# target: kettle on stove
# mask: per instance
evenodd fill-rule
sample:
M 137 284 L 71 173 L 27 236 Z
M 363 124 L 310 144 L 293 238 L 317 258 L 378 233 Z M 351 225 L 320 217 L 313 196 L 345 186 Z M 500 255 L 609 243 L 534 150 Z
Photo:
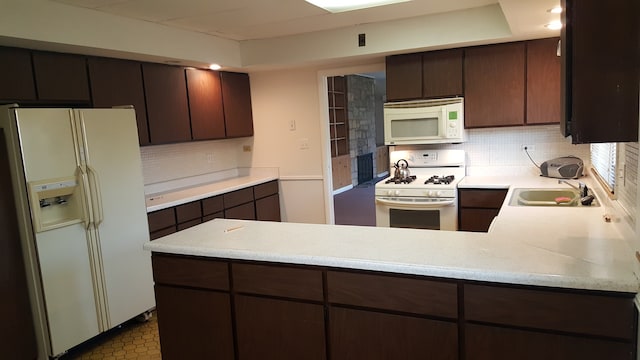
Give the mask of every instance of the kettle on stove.
M 410 177 L 410 173 L 409 166 L 407 160 L 403 159 L 399 159 L 394 165 L 395 169 L 395 171 L 394 175 L 396 179 L 401 179 L 399 180 L 405 179 Z M 401 162 L 405 162 L 402 165 Z

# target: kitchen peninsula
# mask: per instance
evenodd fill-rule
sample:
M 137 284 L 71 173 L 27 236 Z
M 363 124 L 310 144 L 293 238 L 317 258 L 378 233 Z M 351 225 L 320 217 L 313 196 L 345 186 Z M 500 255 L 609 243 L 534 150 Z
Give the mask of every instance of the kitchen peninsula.
M 597 194 L 602 203 L 592 208 L 515 207 L 507 204 L 515 184 L 512 184 L 499 216 L 488 233 L 459 232 L 245 221 L 217 219 L 146 244 L 145 248 L 153 252 L 154 278 L 163 358 L 178 358 L 187 349 L 192 357 L 300 359 L 422 358 L 447 359 L 524 359 L 528 358 L 635 359 L 637 330 L 634 300 L 638 287 L 633 255 L 620 223 L 604 221 L 603 213 L 614 211 L 604 194 Z M 535 179 L 535 186 L 558 187 L 557 180 Z M 468 186 L 482 186 L 482 181 L 470 177 Z

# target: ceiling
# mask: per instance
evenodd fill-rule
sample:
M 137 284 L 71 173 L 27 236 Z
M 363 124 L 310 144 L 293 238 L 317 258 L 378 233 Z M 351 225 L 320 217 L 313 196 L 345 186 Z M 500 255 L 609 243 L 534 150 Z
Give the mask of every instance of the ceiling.
M 550 8 L 559 4 L 559 0 L 415 0 L 397 4 L 333 14 L 312 5 L 303 0 L 51 0 L 56 2 L 150 22 L 238 41 L 268 39 L 350 27 L 359 25 L 379 23 L 412 18 L 473 8 L 499 3 L 515 37 L 541 37 L 557 35 L 544 29 L 544 24 L 560 16 L 546 12 Z

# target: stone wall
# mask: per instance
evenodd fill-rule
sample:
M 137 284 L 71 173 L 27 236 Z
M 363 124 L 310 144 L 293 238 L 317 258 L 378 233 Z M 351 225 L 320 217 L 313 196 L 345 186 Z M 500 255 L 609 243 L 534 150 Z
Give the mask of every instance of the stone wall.
M 357 167 L 357 157 L 364 154 L 373 153 L 374 157 L 373 165 L 374 169 L 373 173 L 377 174 L 379 169 L 375 169 L 376 163 L 375 159 L 376 149 L 375 96 L 375 79 L 366 76 L 358 75 L 347 75 L 347 113 L 349 128 L 349 141 L 352 170 L 352 176 L 353 184 L 358 184 Z

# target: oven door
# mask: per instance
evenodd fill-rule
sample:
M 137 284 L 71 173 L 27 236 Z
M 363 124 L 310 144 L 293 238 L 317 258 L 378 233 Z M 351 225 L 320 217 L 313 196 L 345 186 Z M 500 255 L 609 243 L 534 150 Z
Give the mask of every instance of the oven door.
M 437 199 L 417 197 L 376 197 L 376 225 L 382 227 L 391 227 L 455 231 L 457 228 L 457 200 L 454 198 L 441 198 Z

